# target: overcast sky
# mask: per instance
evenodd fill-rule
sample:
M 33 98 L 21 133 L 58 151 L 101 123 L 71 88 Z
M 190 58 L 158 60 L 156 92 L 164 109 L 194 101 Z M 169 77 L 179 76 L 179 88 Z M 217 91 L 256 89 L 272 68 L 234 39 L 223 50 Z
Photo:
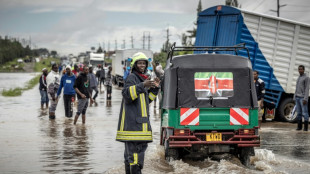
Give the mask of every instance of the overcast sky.
M 114 50 L 116 39 L 119 50 L 125 39 L 126 48 L 131 48 L 130 36 L 134 36 L 134 48 L 142 48 L 142 39 L 143 33 L 151 35 L 151 49 L 155 52 L 159 51 L 166 39 L 166 30 L 169 26 L 171 36 L 169 41 L 180 43 L 180 35 L 187 30 L 193 28 L 193 23 L 196 19 L 196 11 L 199 0 L 51 0 L 0 0 L 0 36 L 7 35 L 20 38 L 31 39 L 33 46 L 42 47 L 52 50 L 56 50 L 63 55 L 70 53 L 77 54 L 81 52 L 89 51 L 91 46 L 98 47 L 100 42 L 101 46 L 105 43 L 105 49 L 108 50 L 108 42 L 110 42 L 110 50 Z M 287 4 L 287 6 L 281 8 L 281 17 L 301 22 L 310 24 L 310 1 L 306 0 L 280 0 L 280 4 Z M 276 6 L 277 0 L 239 0 L 242 9 L 272 15 L 276 15 L 276 13 L 270 11 L 270 9 L 276 10 Z M 225 0 L 202 0 L 202 8 L 206 9 L 215 5 L 225 4 Z

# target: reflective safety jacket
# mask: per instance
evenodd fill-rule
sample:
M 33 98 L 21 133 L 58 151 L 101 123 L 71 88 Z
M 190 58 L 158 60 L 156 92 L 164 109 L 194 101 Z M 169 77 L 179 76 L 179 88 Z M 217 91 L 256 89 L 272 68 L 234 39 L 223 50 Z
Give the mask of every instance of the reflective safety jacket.
M 155 99 L 158 92 L 158 88 L 145 89 L 143 83 L 144 79 L 134 72 L 127 77 L 122 93 L 123 98 L 120 112 L 117 133 L 116 140 L 121 142 L 130 141 L 148 142 L 152 142 L 152 131 L 149 118 L 149 103 Z

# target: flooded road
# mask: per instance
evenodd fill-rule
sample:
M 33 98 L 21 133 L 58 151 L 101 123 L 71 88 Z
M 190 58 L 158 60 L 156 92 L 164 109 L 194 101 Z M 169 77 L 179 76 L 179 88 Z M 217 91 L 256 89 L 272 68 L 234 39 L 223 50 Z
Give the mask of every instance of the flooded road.
M 31 79 L 35 77 L 38 73 L 24 73 L 18 72 L 16 73 L 0 73 L 0 90 L 1 92 L 4 88 L 5 89 L 7 90 L 11 88 L 22 87 L 20 88 L 24 87 L 25 83 L 29 81 Z
M 0 169 L 1 173 L 100 173 L 115 174 L 124 173 L 123 156 L 124 147 L 123 143 L 115 141 L 116 130 L 121 100 L 121 90 L 113 87 L 112 106 L 107 108 L 104 93 L 100 93 L 97 99 L 98 107 L 89 107 L 87 111 L 86 125 L 82 125 L 79 118 L 77 125 L 73 125 L 73 120 L 65 118 L 64 113 L 63 100 L 61 99 L 57 107 L 55 120 L 49 120 L 47 110 L 40 111 L 40 97 L 37 85 L 33 89 L 23 92 L 22 96 L 18 97 L 6 97 L 0 96 Z M 203 173 L 242 173 L 246 174 L 251 173 L 309 173 L 310 169 L 310 132 L 295 132 L 296 124 L 273 122 L 265 123 L 260 131 L 262 147 L 255 149 L 255 156 L 252 160 L 253 168 L 250 169 L 243 166 L 238 159 L 228 154 L 223 155 L 223 159 L 219 161 L 208 159 L 201 161 L 182 160 L 166 162 L 164 159 L 164 152 L 163 147 L 159 146 L 159 132 L 160 122 L 158 111 L 154 114 L 154 108 L 152 103 L 150 109 L 153 132 L 154 142 L 150 143 L 146 153 L 145 166 L 142 173 L 153 174 L 169 173 L 172 174 Z M 4 76 L 0 73 L 1 84 L 9 84 L 11 74 Z M 29 74 L 24 78 L 31 79 L 33 75 Z

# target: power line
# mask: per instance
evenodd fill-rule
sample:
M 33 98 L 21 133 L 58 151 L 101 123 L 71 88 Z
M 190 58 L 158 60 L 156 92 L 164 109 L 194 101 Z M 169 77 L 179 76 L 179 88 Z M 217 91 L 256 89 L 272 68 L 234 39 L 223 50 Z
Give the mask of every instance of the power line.
M 288 6 L 301 7 L 310 7 L 309 5 L 297 5 L 291 4 L 287 4 Z
M 301 11 L 281 11 L 284 12 L 310 12 L 307 10 L 308 11 L 305 10 Z
M 266 1 L 264 0 L 262 0 L 260 4 L 256 6 L 256 8 L 251 11 L 254 11 L 259 7 Z

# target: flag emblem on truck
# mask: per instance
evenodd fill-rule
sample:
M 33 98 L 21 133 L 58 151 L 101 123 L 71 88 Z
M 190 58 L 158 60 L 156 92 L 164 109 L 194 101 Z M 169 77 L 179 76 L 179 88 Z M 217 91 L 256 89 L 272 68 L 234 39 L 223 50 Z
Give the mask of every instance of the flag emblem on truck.
M 199 125 L 199 108 L 181 108 L 180 111 L 180 125 Z
M 230 125 L 249 125 L 249 109 L 245 108 L 231 108 L 230 111 Z
M 233 96 L 234 91 L 233 90 L 233 73 L 231 72 L 196 72 L 195 75 L 195 96 L 199 99 L 207 99 L 211 97 L 216 98 L 225 98 Z

